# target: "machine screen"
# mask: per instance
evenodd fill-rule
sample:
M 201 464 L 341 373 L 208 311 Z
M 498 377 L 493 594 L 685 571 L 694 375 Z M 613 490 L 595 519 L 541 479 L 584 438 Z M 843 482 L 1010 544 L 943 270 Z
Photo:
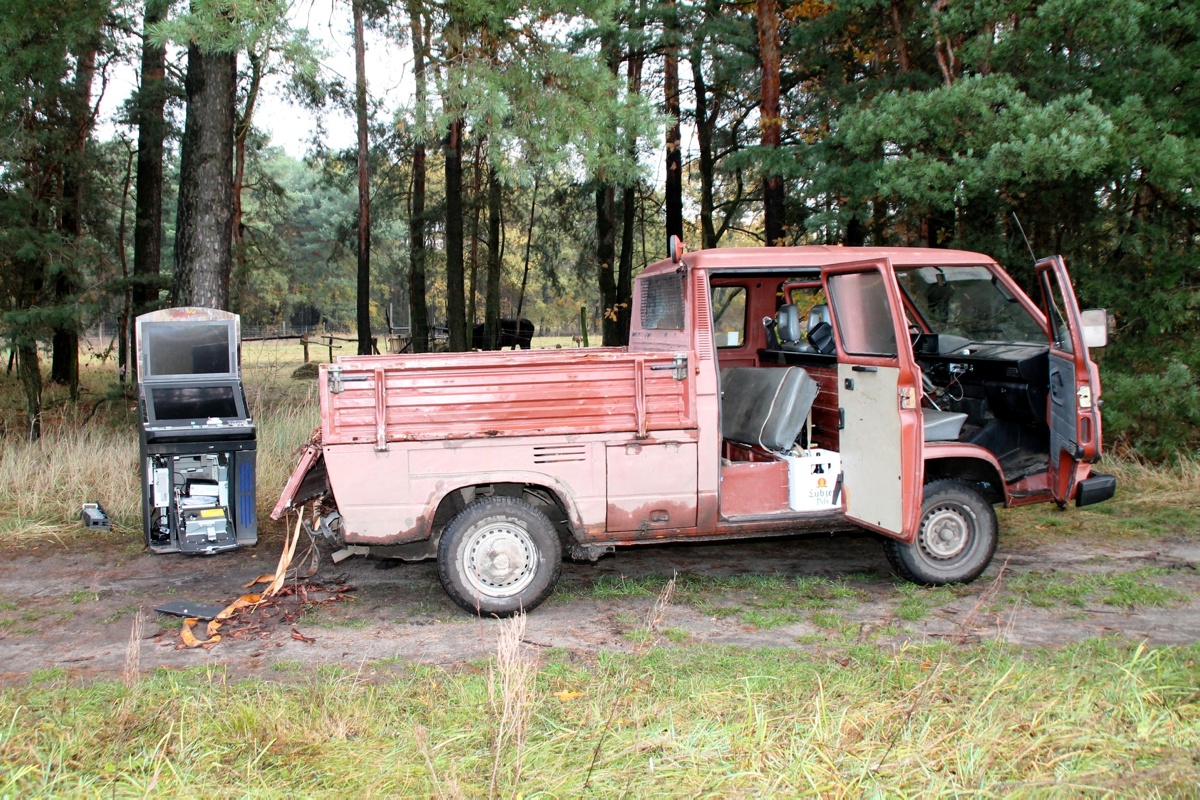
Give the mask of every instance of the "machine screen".
M 239 413 L 234 386 L 214 386 L 156 387 L 150 389 L 150 416 L 156 421 L 206 419 L 215 417 L 222 418 L 237 418 L 245 415 Z
M 228 374 L 234 371 L 230 362 L 232 327 L 228 322 L 191 322 L 156 322 L 146 323 L 143 329 L 143 345 L 146 349 L 149 378 L 173 375 Z

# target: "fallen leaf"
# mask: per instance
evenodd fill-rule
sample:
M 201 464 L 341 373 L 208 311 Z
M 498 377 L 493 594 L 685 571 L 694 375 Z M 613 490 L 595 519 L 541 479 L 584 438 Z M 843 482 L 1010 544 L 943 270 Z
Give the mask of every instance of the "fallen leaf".
M 574 691 L 564 690 L 552 693 L 563 703 L 585 696 L 586 693 Z
M 259 576 L 247 583 L 243 584 L 243 588 L 248 588 L 259 583 L 268 583 L 274 581 L 275 577 L 275 573 L 267 573 Z
M 307 636 L 301 633 L 294 624 L 291 629 L 292 633 L 292 638 L 298 641 L 310 644 L 315 642 L 315 638 Z
M 220 641 L 220 636 L 216 635 L 212 636 L 208 639 L 202 641 L 197 639 L 192 632 L 192 628 L 200 621 L 196 618 L 185 618 L 183 621 L 183 626 L 180 634 L 184 647 L 191 649 L 204 645 Z

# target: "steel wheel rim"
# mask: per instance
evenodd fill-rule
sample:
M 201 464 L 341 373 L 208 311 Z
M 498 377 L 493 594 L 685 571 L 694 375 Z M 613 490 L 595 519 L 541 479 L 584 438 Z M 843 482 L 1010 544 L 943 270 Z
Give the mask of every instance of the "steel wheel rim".
M 932 562 L 944 563 L 959 560 L 970 550 L 976 526 L 975 515 L 967 508 L 957 504 L 938 505 L 928 511 L 924 519 L 918 537 L 921 552 Z
M 464 561 L 467 580 L 479 594 L 491 597 L 508 597 L 518 594 L 529 586 L 535 578 L 538 561 L 537 551 L 530 535 L 523 527 L 507 522 L 495 522 L 482 527 L 471 535 L 466 544 Z

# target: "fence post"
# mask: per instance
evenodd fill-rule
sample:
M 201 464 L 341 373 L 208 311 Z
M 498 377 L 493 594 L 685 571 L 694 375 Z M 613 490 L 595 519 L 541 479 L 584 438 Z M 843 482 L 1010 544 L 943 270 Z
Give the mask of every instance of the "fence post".
M 308 334 L 306 333 L 301 336 L 301 341 L 303 348 L 304 363 L 308 363 L 310 359 Z
M 332 334 L 327 336 L 328 342 L 328 362 L 331 363 L 333 362 L 333 344 L 334 338 Z
M 580 306 L 580 320 L 582 344 L 585 348 L 589 346 L 588 341 L 588 330 L 587 321 L 586 306 Z

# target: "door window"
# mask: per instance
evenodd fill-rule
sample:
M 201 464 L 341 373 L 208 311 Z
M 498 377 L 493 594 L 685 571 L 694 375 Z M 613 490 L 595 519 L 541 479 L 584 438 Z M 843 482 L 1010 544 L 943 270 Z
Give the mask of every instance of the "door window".
M 837 326 L 845 352 L 854 355 L 896 357 L 898 351 L 892 313 L 883 276 L 880 272 L 872 270 L 867 272 L 838 274 L 829 277 L 828 284 Z
M 1044 270 L 1041 274 L 1042 289 L 1052 334 L 1054 348 L 1065 353 L 1074 353 L 1070 327 L 1067 321 L 1065 309 L 1067 308 L 1057 276 L 1053 270 Z

